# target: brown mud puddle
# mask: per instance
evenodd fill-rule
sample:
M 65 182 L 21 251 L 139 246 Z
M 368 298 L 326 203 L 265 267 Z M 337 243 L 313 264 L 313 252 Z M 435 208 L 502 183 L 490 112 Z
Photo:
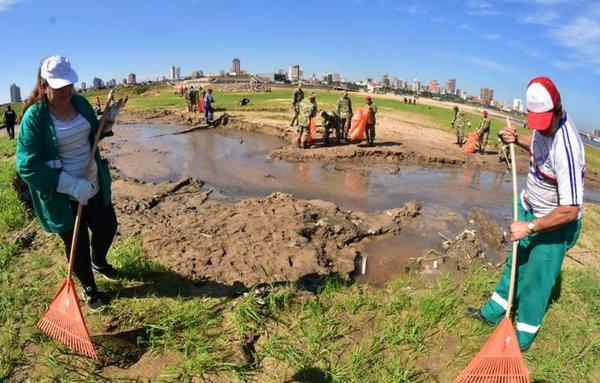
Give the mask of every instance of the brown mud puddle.
M 201 130 L 182 135 L 155 136 L 170 131 L 181 130 L 177 125 L 125 125 L 118 127 L 116 136 L 107 142 L 107 156 L 118 170 L 119 176 L 150 182 L 174 181 L 183 176 L 201 180 L 218 191 L 222 197 L 231 201 L 254 197 L 264 197 L 274 192 L 285 192 L 304 199 L 323 199 L 334 203 L 344 209 L 370 211 L 394 208 L 411 199 L 417 199 L 428 207 L 447 209 L 459 212 L 465 217 L 473 206 L 483 208 L 492 217 L 500 221 L 510 215 L 511 187 L 508 172 L 478 171 L 461 168 L 427 168 L 415 166 L 401 166 L 365 158 L 335 163 L 322 163 L 316 160 L 301 162 L 267 159 L 268 154 L 274 149 L 286 145 L 286 141 L 271 136 L 238 130 L 222 129 Z M 586 190 L 586 200 L 600 204 L 600 195 Z M 524 179 L 520 177 L 520 186 L 524 185 Z

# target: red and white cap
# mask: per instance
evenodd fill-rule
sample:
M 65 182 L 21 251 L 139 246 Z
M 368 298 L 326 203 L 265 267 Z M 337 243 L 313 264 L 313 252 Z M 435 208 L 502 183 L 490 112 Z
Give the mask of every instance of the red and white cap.
M 530 81 L 526 91 L 527 119 L 527 127 L 536 130 L 545 130 L 549 128 L 552 120 L 554 109 L 561 104 L 561 98 L 558 90 L 552 80 L 546 77 L 536 77 Z

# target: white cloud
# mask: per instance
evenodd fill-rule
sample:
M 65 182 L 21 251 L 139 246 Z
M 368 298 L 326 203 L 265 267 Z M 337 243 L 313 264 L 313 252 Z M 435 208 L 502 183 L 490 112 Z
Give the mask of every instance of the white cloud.
M 469 57 L 464 57 L 465 60 L 472 63 L 491 69 L 499 71 L 506 71 L 506 67 L 502 64 L 493 60 L 475 56 L 467 56 Z
M 453 53 L 437 52 L 436 55 L 449 60 L 456 60 L 468 62 L 480 66 L 496 71 L 500 71 L 505 72 L 506 68 L 504 64 L 487 58 L 476 56 L 465 56 Z
M 4 11 L 9 9 L 12 6 L 18 2 L 20 0 L 0 0 L 0 11 Z
M 490 40 L 498 40 L 500 37 L 501 36 L 497 33 L 492 33 L 485 35 L 484 38 Z
M 424 9 L 421 6 L 414 4 L 410 5 L 407 5 L 397 6 L 394 8 L 396 11 L 410 13 L 408 14 L 413 14 L 424 13 Z
M 526 23 L 533 24 L 547 25 L 552 25 L 559 17 L 558 12 L 552 9 L 544 9 L 525 16 L 522 20 Z

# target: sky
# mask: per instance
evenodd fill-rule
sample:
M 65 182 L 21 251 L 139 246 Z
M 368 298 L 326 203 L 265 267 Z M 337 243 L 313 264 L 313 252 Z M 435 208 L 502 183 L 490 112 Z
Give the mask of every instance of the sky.
M 306 78 L 314 72 L 320 78 L 324 72 L 338 73 L 353 80 L 380 79 L 386 74 L 412 82 L 416 77 L 424 84 L 434 79 L 444 85 L 448 78 L 457 78 L 457 87 L 477 96 L 481 87 L 493 87 L 496 100 L 512 103 L 513 98 L 523 99 L 528 80 L 540 74 L 552 78 L 561 92 L 563 104 L 581 130 L 600 129 L 600 120 L 594 111 L 600 104 L 600 0 L 420 0 L 229 0 L 225 1 L 185 0 L 0 0 L 0 23 L 3 39 L 0 45 L 0 103 L 9 102 L 9 87 L 13 82 L 20 86 L 23 99 L 29 94 L 35 82 L 36 71 L 44 57 L 59 54 L 69 57 L 81 80 L 89 84 L 94 76 L 106 81 L 114 78 L 119 82 L 131 72 L 136 73 L 138 80 L 153 79 L 160 75 L 168 76 L 170 65 L 180 66 L 182 75 L 188 75 L 194 70 L 213 72 L 229 68 L 234 57 L 240 58 L 242 67 L 252 73 L 274 72 L 294 64 L 302 65 Z

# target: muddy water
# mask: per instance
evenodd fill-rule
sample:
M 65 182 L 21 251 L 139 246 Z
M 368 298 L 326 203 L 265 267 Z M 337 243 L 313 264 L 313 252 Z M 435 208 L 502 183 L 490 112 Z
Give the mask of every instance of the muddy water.
M 153 182 L 175 180 L 181 176 L 189 176 L 202 180 L 219 192 L 219 198 L 231 201 L 251 197 L 263 197 L 275 191 L 288 192 L 301 199 L 320 199 L 333 202 L 343 209 L 370 211 L 400 207 L 406 200 L 415 199 L 424 203 L 423 220 L 441 225 L 427 225 L 421 230 L 405 230 L 399 237 L 366 243 L 363 252 L 369 256 L 368 279 L 379 284 L 403 268 L 410 258 L 422 255 L 422 251 L 439 243 L 438 231 L 449 236 L 457 233 L 461 216 L 467 217 L 472 207 L 484 208 L 490 216 L 503 225 L 510 221 L 511 177 L 508 172 L 474 171 L 466 169 L 442 169 L 374 164 L 341 163 L 324 165 L 317 162 L 294 163 L 267 159 L 268 151 L 289 143 L 274 137 L 235 130 L 202 130 L 180 135 L 155 136 L 183 128 L 172 125 L 127 125 L 116 128 L 117 135 L 108 143 L 109 154 L 122 176 Z M 586 191 L 586 200 L 600 204 L 600 194 Z M 518 184 L 525 185 L 522 177 Z

